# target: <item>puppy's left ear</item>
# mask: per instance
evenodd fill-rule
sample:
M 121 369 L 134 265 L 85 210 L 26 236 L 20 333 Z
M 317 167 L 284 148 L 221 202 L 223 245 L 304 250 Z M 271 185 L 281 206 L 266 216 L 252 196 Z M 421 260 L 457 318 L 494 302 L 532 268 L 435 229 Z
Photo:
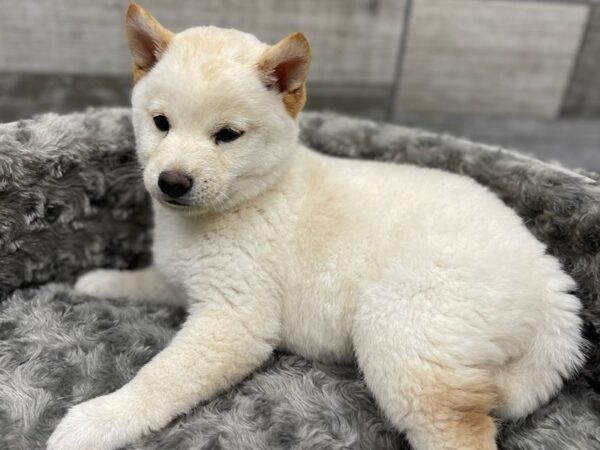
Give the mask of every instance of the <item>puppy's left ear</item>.
M 259 70 L 266 86 L 271 89 L 275 89 L 283 95 L 283 104 L 290 115 L 295 118 L 304 105 L 306 100 L 306 91 L 305 84 L 311 61 L 311 51 L 306 37 L 301 33 L 293 33 L 265 51 L 259 62 Z
M 132 58 L 133 68 L 133 78 L 135 83 L 149 72 L 156 63 L 167 48 L 173 37 L 173 33 L 166 29 L 149 13 L 140 6 L 132 2 L 128 8 L 126 18 L 126 33 Z

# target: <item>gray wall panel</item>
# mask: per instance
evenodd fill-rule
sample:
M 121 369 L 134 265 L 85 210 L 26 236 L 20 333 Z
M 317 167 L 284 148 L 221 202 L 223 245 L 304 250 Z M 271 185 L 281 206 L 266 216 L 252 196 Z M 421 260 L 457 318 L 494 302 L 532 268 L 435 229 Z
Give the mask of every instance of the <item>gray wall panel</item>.
M 600 7 L 595 7 L 591 16 L 578 59 L 567 93 L 563 107 L 563 114 L 573 116 L 596 116 L 600 115 Z
M 397 102 L 397 108 L 402 111 L 429 111 L 523 115 L 553 117 L 558 113 L 576 56 L 587 19 L 589 7 L 582 5 L 502 1 L 446 0 L 415 0 Z
M 254 33 L 265 42 L 274 43 L 293 31 L 304 31 L 312 43 L 314 58 L 311 77 L 312 81 L 376 83 L 392 83 L 401 30 L 404 0 L 314 0 L 292 1 L 268 0 L 179 0 L 175 1 L 145 0 L 142 4 L 166 26 L 176 31 L 199 25 L 215 25 L 235 28 Z M 0 72 L 44 72 L 84 74 L 123 74 L 128 72 L 130 65 L 124 34 L 124 16 L 128 0 L 0 0 Z

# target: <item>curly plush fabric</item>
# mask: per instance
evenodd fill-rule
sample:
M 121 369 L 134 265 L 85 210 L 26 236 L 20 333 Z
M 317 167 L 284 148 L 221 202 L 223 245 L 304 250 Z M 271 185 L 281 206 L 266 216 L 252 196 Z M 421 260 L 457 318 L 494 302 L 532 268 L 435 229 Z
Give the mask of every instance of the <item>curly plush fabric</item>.
M 151 225 L 150 207 L 135 159 L 133 138 L 128 109 L 108 109 L 64 116 L 51 115 L 0 126 L 0 449 L 42 449 L 46 439 L 69 406 L 113 390 L 127 382 L 155 354 L 167 344 L 186 316 L 182 309 L 158 305 L 137 305 L 80 296 L 68 284 L 79 274 L 94 267 L 136 268 L 145 265 L 150 259 Z M 439 168 L 473 177 L 496 193 L 521 216 L 533 234 L 548 246 L 578 283 L 577 294 L 585 306 L 586 334 L 590 344 L 588 365 L 576 379 L 570 381 L 558 396 L 526 419 L 502 426 L 497 440 L 502 449 L 600 449 L 600 251 L 600 188 L 597 174 L 571 171 L 508 151 L 411 129 L 320 113 L 309 113 L 301 117 L 302 141 L 317 150 L 339 156 L 377 159 Z M 390 426 L 377 408 L 356 367 L 309 362 L 297 356 L 277 353 L 260 370 L 226 393 L 174 421 L 170 426 L 127 448 L 132 449 L 246 448 L 375 449 L 409 448 L 403 437 Z
M 133 133 L 127 109 L 61 116 L 50 114 L 41 116 L 33 121 L 22 121 L 0 126 L 0 299 L 17 287 L 40 284 L 47 281 L 70 280 L 84 268 L 100 266 L 112 266 L 124 268 L 147 264 L 149 260 L 150 229 L 151 219 L 149 201 L 142 187 L 139 171 L 136 167 Z

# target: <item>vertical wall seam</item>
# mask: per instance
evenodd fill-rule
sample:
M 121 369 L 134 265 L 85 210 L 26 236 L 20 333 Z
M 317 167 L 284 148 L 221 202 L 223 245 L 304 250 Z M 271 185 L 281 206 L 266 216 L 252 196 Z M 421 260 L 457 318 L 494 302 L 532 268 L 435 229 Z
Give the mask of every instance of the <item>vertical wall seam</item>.
M 390 99 L 388 103 L 386 117 L 388 121 L 393 121 L 396 114 L 396 101 L 400 91 L 400 85 L 403 67 L 409 33 L 413 4 L 413 0 L 405 0 L 404 9 L 404 14 L 402 24 L 402 30 L 400 34 L 398 50 L 394 73 L 394 77 L 390 95 Z
M 576 81 L 575 77 L 582 55 L 582 51 L 589 37 L 591 30 L 592 22 L 592 18 L 594 10 L 588 4 L 587 9 L 587 16 L 580 38 L 569 74 L 567 81 L 565 85 L 555 117 L 563 117 L 565 110 L 565 104 L 570 93 L 574 82 Z

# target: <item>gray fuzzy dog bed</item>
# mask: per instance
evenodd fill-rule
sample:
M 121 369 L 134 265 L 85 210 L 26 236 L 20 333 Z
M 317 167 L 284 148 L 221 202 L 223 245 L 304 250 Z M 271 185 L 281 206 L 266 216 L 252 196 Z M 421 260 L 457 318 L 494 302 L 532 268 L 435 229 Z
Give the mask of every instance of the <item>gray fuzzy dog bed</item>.
M 141 184 L 141 173 L 135 161 L 133 136 L 128 109 L 108 109 L 64 116 L 48 115 L 0 126 L 0 449 L 43 449 L 45 441 L 69 406 L 118 388 L 168 342 L 185 318 L 185 311 L 174 307 L 125 304 L 76 294 L 70 284 L 78 274 L 96 267 L 136 268 L 144 266 L 150 260 L 151 224 L 150 204 Z M 586 336 L 590 343 L 588 364 L 577 378 L 569 381 L 556 398 L 522 421 L 502 425 L 497 439 L 503 449 L 600 449 L 600 188 L 597 174 L 569 171 L 509 151 L 401 127 L 312 112 L 301 117 L 302 141 L 319 151 L 340 156 L 376 159 L 434 167 L 470 176 L 491 189 L 521 216 L 533 234 L 544 242 L 578 283 L 577 294 L 585 306 Z M 236 387 L 129 448 L 134 449 L 245 448 L 376 449 L 409 448 L 405 442 L 379 412 L 356 367 L 329 365 L 305 360 L 293 355 L 277 353 L 258 371 Z

